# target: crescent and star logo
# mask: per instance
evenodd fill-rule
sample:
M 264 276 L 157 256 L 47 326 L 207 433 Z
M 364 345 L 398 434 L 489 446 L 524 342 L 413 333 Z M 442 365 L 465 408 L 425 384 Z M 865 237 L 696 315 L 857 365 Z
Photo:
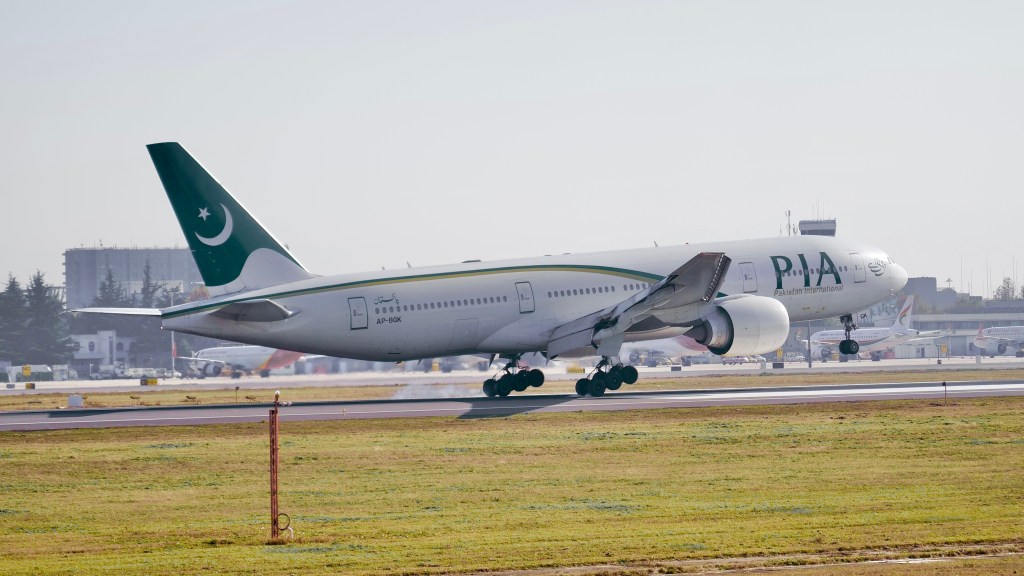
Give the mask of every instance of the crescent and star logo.
M 199 241 L 211 247 L 218 246 L 227 241 L 233 230 L 233 217 L 224 204 L 220 204 L 225 214 L 225 222 L 223 230 L 214 237 L 205 237 L 196 232 L 195 235 Z M 210 215 L 208 208 L 205 207 L 200 209 L 198 216 L 205 222 Z

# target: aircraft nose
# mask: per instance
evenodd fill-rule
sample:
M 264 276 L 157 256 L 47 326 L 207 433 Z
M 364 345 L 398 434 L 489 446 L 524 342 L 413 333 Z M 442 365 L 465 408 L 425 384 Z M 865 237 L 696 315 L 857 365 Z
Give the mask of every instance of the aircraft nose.
M 908 275 L 905 269 L 901 266 L 897 264 L 893 264 L 889 266 L 889 279 L 891 283 L 891 288 L 893 292 L 901 290 L 906 284 L 908 280 Z

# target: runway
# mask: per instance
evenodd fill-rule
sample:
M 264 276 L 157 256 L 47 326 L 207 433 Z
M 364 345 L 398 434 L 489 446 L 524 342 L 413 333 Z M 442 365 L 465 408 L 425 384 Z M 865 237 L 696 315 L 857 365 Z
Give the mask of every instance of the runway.
M 739 405 L 814 403 L 904 399 L 942 399 L 945 392 L 950 399 L 987 396 L 1024 395 L 1024 380 L 948 382 L 944 390 L 942 382 L 933 382 L 797 387 L 641 392 L 632 393 L 625 389 L 597 398 L 553 394 L 513 395 L 507 398 L 426 399 L 352 402 L 310 402 L 281 407 L 281 421 L 430 417 L 486 418 L 532 413 L 630 410 Z M 69 409 L 52 411 L 8 412 L 0 414 L 0 431 L 16 431 L 143 426 L 202 425 L 261 421 L 266 419 L 270 405 L 265 404 L 155 407 L 136 407 L 112 409 Z

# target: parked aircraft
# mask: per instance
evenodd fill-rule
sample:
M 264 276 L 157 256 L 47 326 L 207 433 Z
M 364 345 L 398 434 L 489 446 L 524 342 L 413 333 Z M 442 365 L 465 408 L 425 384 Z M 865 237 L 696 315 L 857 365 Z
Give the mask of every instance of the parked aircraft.
M 717 354 L 750 355 L 776 350 L 788 336 L 790 321 L 840 316 L 848 330 L 856 329 L 852 314 L 886 298 L 904 286 L 908 274 L 883 251 L 861 243 L 821 236 L 801 236 L 578 254 L 348 274 L 326 277 L 313 275 L 178 143 L 159 143 L 147 147 L 212 299 L 159 309 L 85 309 L 90 312 L 159 316 L 165 329 L 259 345 L 358 359 L 391 361 L 466 354 L 497 354 L 509 360 L 498 377 L 486 380 L 483 387 L 488 397 L 543 384 L 544 374 L 540 369 L 518 370 L 518 358 L 526 352 L 542 352 L 549 358 L 596 354 L 603 358 L 590 376 L 577 381 L 577 393 L 597 396 L 637 379 L 637 369 L 617 362 L 623 342 L 687 335 Z
M 214 376 L 219 375 L 225 370 L 231 371 L 233 375 L 239 372 L 257 373 L 262 377 L 268 377 L 271 370 L 288 366 L 302 357 L 304 353 L 260 346 L 245 345 L 241 346 L 228 346 L 208 348 L 197 351 L 193 357 L 180 357 L 176 359 L 188 362 L 196 372 L 205 376 Z
M 850 348 L 846 353 L 870 352 L 873 361 L 881 358 L 881 352 L 900 344 L 921 343 L 945 336 L 946 332 L 938 331 L 922 332 L 911 327 L 914 295 L 908 296 L 891 327 L 860 328 L 848 334 L 856 345 Z M 845 331 L 836 329 L 816 332 L 811 337 L 812 356 L 817 356 L 823 359 L 829 358 L 845 337 Z
M 1015 348 L 1015 356 L 1024 358 L 1024 326 L 1005 326 L 1001 327 L 992 327 L 980 329 L 974 340 L 974 345 L 986 355 L 1004 354 L 1009 348 Z

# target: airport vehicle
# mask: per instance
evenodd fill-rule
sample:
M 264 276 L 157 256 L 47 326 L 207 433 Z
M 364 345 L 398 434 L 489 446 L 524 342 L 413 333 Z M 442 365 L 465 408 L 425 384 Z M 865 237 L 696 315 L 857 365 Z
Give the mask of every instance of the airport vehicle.
M 998 327 L 981 328 L 973 341 L 974 345 L 986 355 L 1004 354 L 1008 349 L 1015 348 L 1015 357 L 1024 357 L 1024 326 L 1004 326 Z
M 517 361 L 523 353 L 542 352 L 548 358 L 596 355 L 602 359 L 589 377 L 577 382 L 577 393 L 597 396 L 637 379 L 637 369 L 617 363 L 623 342 L 687 335 L 717 354 L 747 355 L 778 349 L 789 335 L 789 321 L 840 316 L 849 330 L 855 329 L 852 313 L 887 298 L 906 283 L 907 273 L 883 251 L 861 243 L 821 236 L 801 236 L 540 257 L 490 262 L 470 261 L 452 265 L 346 274 L 325 277 L 313 275 L 178 143 L 151 144 L 147 147 L 212 299 L 159 309 L 90 308 L 81 312 L 160 316 L 164 329 L 265 346 L 364 360 L 391 361 L 482 353 L 508 359 L 504 368 L 482 386 L 488 397 L 543 384 L 544 374 L 540 369 L 519 370 Z
M 851 332 L 849 336 L 855 345 L 843 349 L 842 342 L 846 335 L 844 330 L 827 330 L 814 333 L 811 337 L 812 357 L 817 356 L 824 360 L 829 359 L 837 348 L 841 354 L 856 354 L 869 351 L 872 360 L 880 360 L 882 351 L 899 344 L 923 342 L 943 337 L 947 333 L 940 331 L 932 331 L 924 332 L 911 328 L 914 295 L 907 297 L 892 326 L 879 328 L 860 328 Z
M 197 351 L 193 357 L 177 357 L 177 359 L 188 362 L 194 371 L 202 376 L 216 376 L 225 371 L 230 372 L 232 376 L 236 377 L 242 373 L 257 373 L 262 377 L 268 377 L 271 370 L 288 366 L 302 357 L 303 353 L 261 346 L 245 345 L 241 346 L 228 346 L 208 348 Z

